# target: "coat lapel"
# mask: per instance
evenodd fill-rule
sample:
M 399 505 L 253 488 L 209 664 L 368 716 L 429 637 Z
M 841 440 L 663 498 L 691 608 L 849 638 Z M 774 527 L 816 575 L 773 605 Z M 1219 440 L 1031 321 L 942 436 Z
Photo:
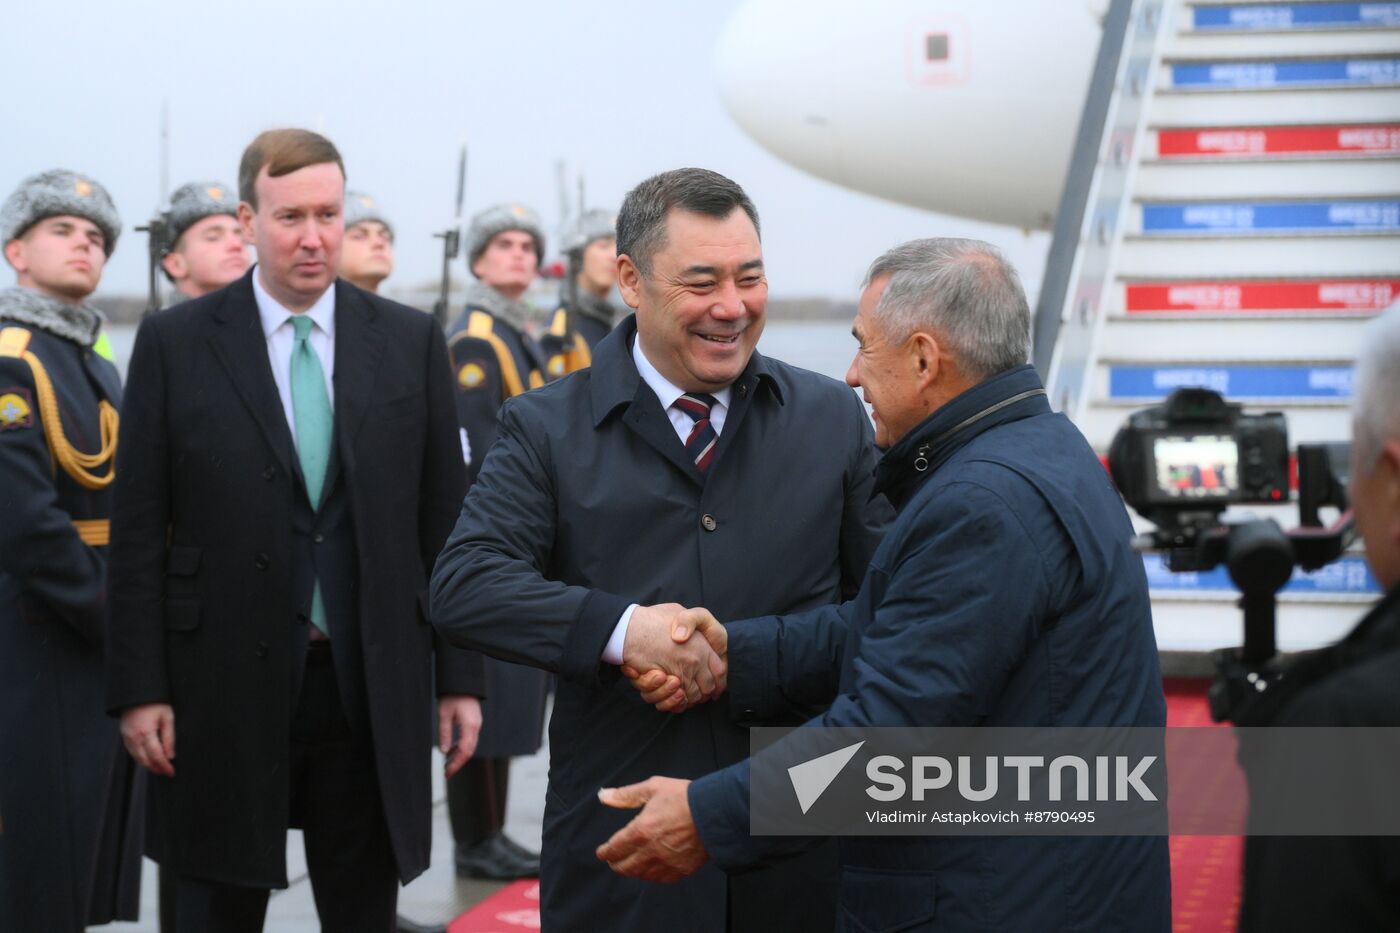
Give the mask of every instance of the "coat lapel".
M 675 465 L 697 485 L 703 485 L 704 477 L 689 456 L 655 394 L 641 379 L 635 397 L 624 416 L 624 423 L 646 443 Z
M 373 399 L 377 371 L 383 355 L 385 335 L 377 320 L 378 314 L 373 302 L 367 299 L 357 290 L 338 279 L 336 283 L 334 399 L 335 433 L 341 468 L 348 476 L 353 474 L 355 465 L 354 446 L 357 435 Z M 335 478 L 328 477 L 327 489 Z
M 293 444 L 272 371 L 265 337 L 252 288 L 251 278 L 256 267 L 228 289 L 222 302 L 212 310 L 215 326 L 209 340 L 213 352 L 229 378 L 238 396 L 258 425 L 269 447 L 289 475 L 299 476 L 299 465 L 292 454 Z

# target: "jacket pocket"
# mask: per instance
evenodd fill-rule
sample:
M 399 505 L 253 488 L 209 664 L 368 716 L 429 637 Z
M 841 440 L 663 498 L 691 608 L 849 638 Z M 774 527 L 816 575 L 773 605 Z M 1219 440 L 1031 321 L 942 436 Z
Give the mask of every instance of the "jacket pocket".
M 931 873 L 886 871 L 844 868 L 841 876 L 838 911 L 838 929 L 871 933 L 895 933 L 899 931 L 930 931 L 934 929 L 937 897 L 936 877 Z
M 164 610 L 165 626 L 167 630 L 176 631 L 191 631 L 199 628 L 200 616 L 200 601 L 196 599 L 167 599 Z
M 180 576 L 192 576 L 197 573 L 200 563 L 202 552 L 200 547 L 180 546 L 171 546 L 167 553 L 166 571 L 167 575 Z

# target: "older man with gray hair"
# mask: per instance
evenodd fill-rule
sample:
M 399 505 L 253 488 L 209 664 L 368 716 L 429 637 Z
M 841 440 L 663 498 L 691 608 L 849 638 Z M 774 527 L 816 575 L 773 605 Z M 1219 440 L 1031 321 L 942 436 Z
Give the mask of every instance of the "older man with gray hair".
M 1400 308 L 1394 307 L 1366 327 L 1356 367 L 1350 497 L 1358 530 L 1365 543 L 1367 560 L 1386 595 L 1340 643 L 1299 659 L 1250 709 L 1252 722 L 1301 727 L 1400 726 L 1400 403 Z M 1254 836 L 1246 844 L 1241 931 L 1400 930 L 1400 837 Z M 1357 776 L 1358 795 L 1380 784 L 1383 794 L 1392 792 L 1392 779 Z
M 933 239 L 906 243 L 874 261 L 852 330 L 860 346 L 846 378 L 874 408 L 877 445 L 886 448 L 875 482 L 899 512 L 852 603 L 727 624 L 729 703 L 758 720 L 794 697 L 831 705 L 808 726 L 1162 727 L 1165 709 L 1145 577 L 1126 511 L 1093 451 L 1075 427 L 1050 407 L 1040 378 L 1026 362 L 1030 316 L 1018 276 L 994 247 L 973 240 Z M 1167 841 L 1162 837 L 901 836 L 841 838 L 840 929 L 1038 930 L 1169 930 L 1171 922 Z M 793 849 L 794 838 L 752 836 L 748 761 L 691 781 L 660 777 L 600 793 L 604 804 L 643 811 L 597 851 L 618 873 L 654 881 L 674 881 L 710 863 L 732 873 L 782 857 Z M 674 627 L 714 638 L 717 623 L 707 609 L 679 613 Z M 665 710 L 678 700 L 646 672 L 633 682 Z

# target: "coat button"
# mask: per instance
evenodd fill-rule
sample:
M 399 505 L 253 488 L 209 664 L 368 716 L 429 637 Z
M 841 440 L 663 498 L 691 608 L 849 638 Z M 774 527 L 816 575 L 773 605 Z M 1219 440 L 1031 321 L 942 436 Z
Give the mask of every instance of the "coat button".
M 323 543 L 324 539 L 323 535 L 318 532 L 313 534 L 313 541 L 318 544 Z
M 262 478 L 266 481 L 270 481 L 275 478 L 276 472 L 275 467 L 269 464 L 262 472 Z
M 270 565 L 270 560 L 267 554 L 263 553 L 258 553 L 255 557 L 253 562 L 256 569 L 262 571 L 267 570 Z
M 298 624 L 307 624 L 309 620 L 308 616 L 304 613 L 296 613 L 295 622 Z
M 255 649 L 255 653 L 258 658 L 266 658 L 268 654 L 268 646 L 266 642 L 259 641 Z
M 717 528 L 717 521 L 711 514 L 705 514 L 702 518 L 701 523 L 703 528 L 708 532 L 714 532 Z

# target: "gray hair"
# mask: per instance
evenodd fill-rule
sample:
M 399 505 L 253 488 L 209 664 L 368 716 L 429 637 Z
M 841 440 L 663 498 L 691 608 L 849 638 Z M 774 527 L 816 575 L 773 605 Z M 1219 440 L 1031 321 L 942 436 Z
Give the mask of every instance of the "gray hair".
M 1374 467 L 1386 440 L 1400 438 L 1400 355 L 1400 306 L 1393 306 L 1366 326 L 1361 337 L 1361 348 L 1354 372 L 1353 411 L 1353 439 L 1355 463 L 1369 472 Z
M 866 275 L 865 286 L 887 275 L 889 282 L 874 311 L 890 341 L 901 343 L 920 330 L 934 331 L 969 376 L 983 380 L 1025 364 L 1029 354 L 1030 316 L 1028 303 L 1016 271 L 994 246 L 974 239 L 932 238 L 911 241 L 891 249 L 874 261 Z
M 644 277 L 650 274 L 652 256 L 666 246 L 666 222 L 669 212 L 674 208 L 723 220 L 738 207 L 746 213 L 758 234 L 760 226 L 756 207 L 738 184 L 718 173 L 701 168 L 682 168 L 658 174 L 640 183 L 626 195 L 616 220 L 617 255 L 627 255 Z

